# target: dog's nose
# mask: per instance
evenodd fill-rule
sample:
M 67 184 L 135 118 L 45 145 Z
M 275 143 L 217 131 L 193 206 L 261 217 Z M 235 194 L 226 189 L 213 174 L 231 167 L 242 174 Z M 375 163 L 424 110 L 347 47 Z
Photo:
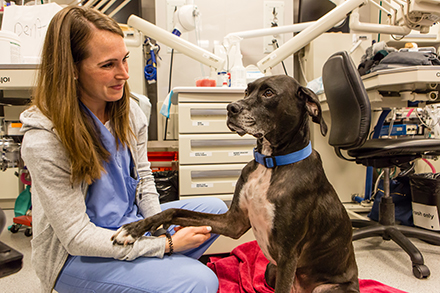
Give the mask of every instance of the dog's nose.
M 228 112 L 232 113 L 233 114 L 237 114 L 241 112 L 242 110 L 242 106 L 238 105 L 240 104 L 234 103 L 230 103 L 227 107 Z

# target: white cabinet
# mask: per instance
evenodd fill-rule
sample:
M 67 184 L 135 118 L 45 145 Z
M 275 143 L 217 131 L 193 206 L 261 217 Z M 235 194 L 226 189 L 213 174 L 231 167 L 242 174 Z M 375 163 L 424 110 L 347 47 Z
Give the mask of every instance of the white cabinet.
M 229 103 L 218 102 L 220 103 L 185 103 L 183 102 L 179 104 L 178 114 L 179 112 L 179 127 L 180 133 L 220 133 L 229 132 L 225 122 L 227 117 L 227 112 L 226 108 Z
M 242 169 L 253 157 L 253 149 L 256 145 L 256 139 L 250 135 L 240 136 L 230 131 L 226 125 L 227 113 L 227 105 L 231 102 L 244 98 L 244 89 L 195 87 L 181 87 L 173 89 L 174 94 L 177 94 L 178 104 L 179 156 L 179 189 L 181 198 L 199 196 L 214 196 L 226 200 L 231 200 L 238 179 Z
M 256 139 L 250 135 L 240 136 L 230 131 L 226 125 L 227 113 L 226 107 L 229 103 L 244 98 L 244 89 L 218 88 L 173 88 L 173 94 L 177 94 L 178 106 L 179 152 L 179 190 L 181 199 L 209 196 L 219 198 L 227 202 L 232 199 L 236 184 L 242 169 L 253 157 L 253 149 L 256 145 Z M 245 242 L 256 240 L 251 229 L 239 239 L 235 240 L 222 236 L 218 238 L 205 254 L 227 253 L 237 246 Z
M 193 195 L 205 195 L 228 194 L 232 194 L 235 188 L 236 182 L 240 175 L 241 171 L 245 164 L 208 164 L 204 165 L 180 165 L 179 169 L 180 195 L 181 197 Z
M 179 160 L 181 164 L 209 164 L 232 163 L 238 163 L 247 162 L 253 159 L 253 151 L 252 151 L 256 144 L 256 139 L 251 137 L 241 137 L 234 133 L 226 134 L 179 134 Z

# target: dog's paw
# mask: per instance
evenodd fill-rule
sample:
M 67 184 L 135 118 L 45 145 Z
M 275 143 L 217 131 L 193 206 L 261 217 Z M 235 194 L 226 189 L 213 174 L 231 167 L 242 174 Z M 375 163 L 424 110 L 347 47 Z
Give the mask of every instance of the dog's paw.
M 136 240 L 124 227 L 123 225 L 122 227 L 117 230 L 112 236 L 111 239 L 113 242 L 113 244 L 123 245 L 125 246 L 131 244 L 133 244 Z

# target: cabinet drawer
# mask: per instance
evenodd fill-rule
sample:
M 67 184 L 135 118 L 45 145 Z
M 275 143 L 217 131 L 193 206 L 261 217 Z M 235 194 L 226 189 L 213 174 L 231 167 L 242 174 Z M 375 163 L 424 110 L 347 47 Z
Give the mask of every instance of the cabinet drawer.
M 179 166 L 179 187 L 181 196 L 190 195 L 200 195 L 223 194 L 230 194 L 234 192 L 236 183 L 241 173 L 241 171 L 246 164 L 223 164 L 221 165 L 213 165 Z
M 232 133 L 226 125 L 227 113 L 226 107 L 229 103 L 181 103 L 178 108 L 179 114 L 179 133 Z
M 243 98 L 244 96 L 245 89 L 232 88 L 212 87 L 196 87 L 192 88 L 176 88 L 173 90 L 175 94 L 178 94 L 178 103 L 190 103 L 194 102 L 205 103 L 229 103 Z
M 193 199 L 209 197 L 215 197 L 220 199 L 227 203 L 227 204 L 231 202 L 233 197 L 233 194 L 213 194 L 209 195 L 180 195 L 180 198 L 181 200 L 186 199 Z
M 256 145 L 256 139 L 249 135 L 241 137 L 234 133 L 228 134 L 214 134 L 192 135 L 187 135 L 183 134 L 179 135 L 179 160 L 180 164 L 198 164 L 229 163 L 246 163 L 253 159 L 253 149 Z

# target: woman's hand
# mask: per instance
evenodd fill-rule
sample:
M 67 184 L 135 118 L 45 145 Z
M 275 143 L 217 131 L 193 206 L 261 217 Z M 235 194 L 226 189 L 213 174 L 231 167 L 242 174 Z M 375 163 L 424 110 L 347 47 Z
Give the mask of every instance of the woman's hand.
M 172 236 L 173 246 L 174 252 L 181 252 L 190 249 L 195 248 L 199 246 L 209 239 L 211 235 L 210 233 L 212 229 L 210 226 L 202 226 L 198 227 L 176 227 L 175 229 L 176 233 Z M 165 251 L 167 254 L 170 249 L 167 241 Z

